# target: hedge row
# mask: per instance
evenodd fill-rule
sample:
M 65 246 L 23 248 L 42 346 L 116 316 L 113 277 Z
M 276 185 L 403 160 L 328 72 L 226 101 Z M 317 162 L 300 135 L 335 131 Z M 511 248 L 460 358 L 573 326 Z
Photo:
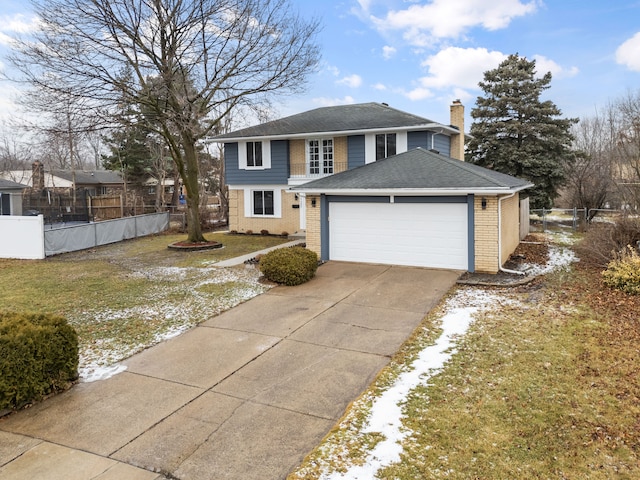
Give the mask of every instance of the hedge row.
M 20 408 L 27 403 L 37 400 L 50 393 L 65 388 L 78 377 L 78 340 L 76 332 L 62 317 L 44 314 L 8 312 L 0 312 L 0 410 Z

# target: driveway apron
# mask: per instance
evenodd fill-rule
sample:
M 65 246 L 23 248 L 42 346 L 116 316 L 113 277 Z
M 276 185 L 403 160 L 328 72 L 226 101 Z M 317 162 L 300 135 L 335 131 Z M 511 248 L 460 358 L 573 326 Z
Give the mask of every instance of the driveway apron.
M 184 334 L 149 349 L 123 362 L 128 370 L 110 379 L 77 385 L 69 391 L 0 420 L 0 479 L 150 479 L 175 478 L 183 480 L 224 479 L 284 479 L 338 422 L 347 407 L 368 386 L 429 311 L 452 286 L 461 272 L 406 267 L 330 262 L 320 267 L 313 280 L 296 287 L 280 286 L 215 317 Z

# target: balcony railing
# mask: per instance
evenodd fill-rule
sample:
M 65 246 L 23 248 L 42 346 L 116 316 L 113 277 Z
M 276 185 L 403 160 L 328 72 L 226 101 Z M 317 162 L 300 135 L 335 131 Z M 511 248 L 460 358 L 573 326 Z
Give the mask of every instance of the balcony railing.
M 347 170 L 348 166 L 346 162 L 332 162 L 328 164 L 324 164 L 320 161 L 320 165 L 307 163 L 305 164 L 294 164 L 290 166 L 290 178 L 299 178 L 314 179 L 328 176 Z

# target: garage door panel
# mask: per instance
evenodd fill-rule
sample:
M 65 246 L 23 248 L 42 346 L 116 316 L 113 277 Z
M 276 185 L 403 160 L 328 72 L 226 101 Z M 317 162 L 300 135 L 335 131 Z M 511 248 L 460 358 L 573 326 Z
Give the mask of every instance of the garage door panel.
M 411 203 L 401 204 L 359 203 L 346 203 L 332 202 L 329 207 L 330 243 L 330 258 L 336 260 L 446 268 L 467 269 L 467 204 L 451 204 Z

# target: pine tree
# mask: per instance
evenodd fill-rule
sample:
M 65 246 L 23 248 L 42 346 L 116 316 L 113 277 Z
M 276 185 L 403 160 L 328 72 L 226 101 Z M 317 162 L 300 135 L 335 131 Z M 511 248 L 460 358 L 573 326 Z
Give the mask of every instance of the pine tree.
M 565 169 L 572 159 L 570 128 L 578 119 L 563 119 L 559 108 L 551 101 L 541 101 L 540 96 L 549 87 L 552 76 L 549 72 L 540 78 L 536 78 L 535 62 L 512 54 L 495 69 L 485 72 L 484 80 L 478 84 L 486 95 L 477 98 L 476 106 L 471 112 L 473 122 L 470 131 L 472 137 L 467 144 L 467 161 L 504 173 L 531 181 L 536 186 L 528 190 L 532 208 L 550 208 L 564 179 Z

